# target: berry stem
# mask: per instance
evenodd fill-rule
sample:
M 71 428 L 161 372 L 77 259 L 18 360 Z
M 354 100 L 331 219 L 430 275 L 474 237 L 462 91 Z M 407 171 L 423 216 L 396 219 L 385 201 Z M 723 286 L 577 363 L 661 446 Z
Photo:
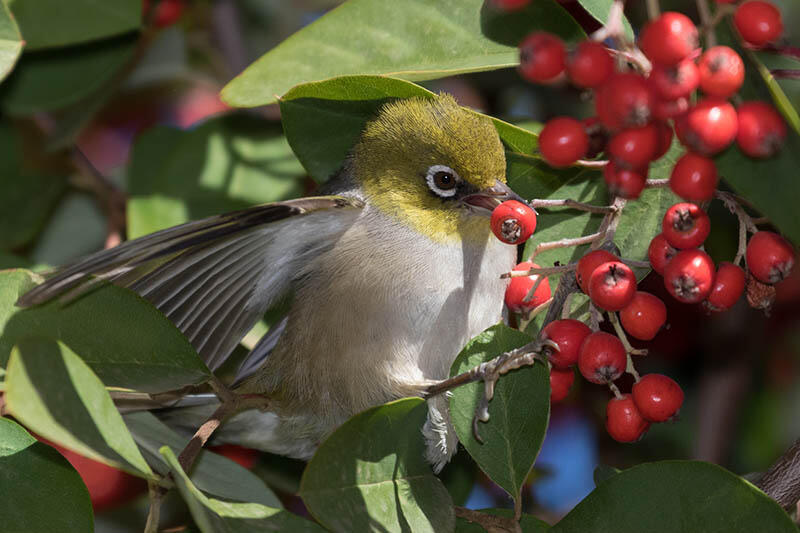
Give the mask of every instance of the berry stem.
M 521 331 L 525 331 L 529 323 L 538 315 L 543 311 L 549 308 L 553 300 L 552 296 L 551 298 L 541 304 L 528 312 L 525 316 L 521 318 L 519 325 L 517 329 Z M 532 295 L 532 293 L 529 293 L 527 297 Z M 524 298 L 523 301 L 527 301 Z
M 571 292 L 566 295 L 561 311 L 561 319 L 567 319 L 570 317 L 571 311 L 572 297 L 574 293 Z
M 625 332 L 620 323 L 616 312 L 608 312 L 608 317 L 623 345 L 629 355 L 647 355 L 648 351 L 645 349 L 635 349 L 630 343 Z M 631 373 L 636 377 L 635 370 Z M 628 366 L 631 367 L 630 357 Z
M 609 381 L 607 384 L 610 389 L 614 395 L 617 399 L 621 399 L 624 397 L 619 389 L 613 382 Z
M 530 207 L 535 208 L 567 207 L 593 213 L 606 214 L 614 212 L 618 209 L 613 206 L 598 206 L 580 202 L 570 199 L 534 199 L 529 202 Z
M 645 188 L 664 188 L 669 186 L 669 181 L 668 177 L 663 179 L 650 179 L 646 180 Z
M 578 166 L 588 168 L 604 168 L 608 164 L 608 160 L 586 160 L 580 159 L 575 162 L 575 166 Z
M 760 51 L 764 51 L 795 58 L 800 60 L 800 47 L 788 46 L 784 46 L 766 45 L 757 49 Z
M 707 0 L 696 0 L 697 9 L 699 13 L 706 46 L 706 48 L 710 48 L 716 46 L 716 37 L 714 29 L 714 24 L 709 5 Z
M 800 79 L 800 69 L 773 69 L 769 71 L 775 78 L 790 79 Z
M 653 20 L 659 17 L 661 13 L 659 1 L 657 0 L 647 0 L 646 2 L 647 12 L 649 20 Z
M 537 268 L 532 268 L 526 271 L 513 271 L 502 274 L 501 279 L 524 277 L 536 275 L 544 276 L 572 271 L 577 267 L 577 263 L 572 263 L 570 264 L 551 267 Z
M 736 199 L 735 196 L 726 192 L 717 190 L 714 194 L 714 197 L 722 201 L 729 211 L 737 216 L 739 223 L 738 248 L 733 263 L 740 266 L 746 251 L 747 243 L 747 231 L 754 233 L 758 231 L 753 219 L 749 216 L 741 205 Z
M 538 244 L 529 258 L 531 261 L 539 254 L 547 250 L 591 244 L 599 240 L 605 236 L 605 232 L 599 232 L 588 235 L 574 238 L 567 238 Z

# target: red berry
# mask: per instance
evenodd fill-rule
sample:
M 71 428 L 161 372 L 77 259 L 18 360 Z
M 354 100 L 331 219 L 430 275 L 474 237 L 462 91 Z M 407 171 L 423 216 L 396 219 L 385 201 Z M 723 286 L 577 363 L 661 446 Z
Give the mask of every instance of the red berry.
M 758 280 L 767 284 L 777 283 L 789 276 L 795 261 L 794 249 L 788 241 L 776 233 L 765 231 L 759 231 L 751 237 L 746 249 L 746 261 L 749 272 Z
M 552 81 L 565 70 L 565 48 L 561 39 L 554 35 L 544 32 L 533 32 L 520 43 L 520 71 L 523 77 L 529 81 L 537 83 Z
M 672 171 L 669 184 L 672 191 L 683 199 L 693 202 L 700 202 L 712 199 L 718 180 L 718 173 L 713 160 L 687 151 L 676 163 Z
M 726 101 L 715 98 L 706 98 L 694 105 L 685 114 L 675 118 L 675 130 L 679 140 L 683 145 L 696 152 L 706 155 L 713 155 L 728 147 L 736 137 L 738 126 L 738 121 L 736 111 L 731 104 Z
M 155 27 L 162 28 L 172 25 L 178 21 L 184 9 L 184 0 L 159 0 L 156 5 L 154 14 L 152 16 L 152 22 Z M 149 15 L 151 4 L 151 0 L 144 0 L 142 3 L 142 12 L 145 17 Z
M 664 281 L 667 291 L 680 302 L 687 303 L 697 303 L 705 299 L 709 295 L 713 285 L 714 273 L 714 264 L 709 255 L 699 249 L 691 249 L 678 252 L 664 268 Z
M 699 36 L 697 28 L 691 20 L 683 14 L 675 12 L 665 12 L 656 19 L 648 23 L 643 30 L 639 42 L 641 48 L 645 55 L 655 63 L 666 65 L 673 65 L 692 54 L 699 45 Z
M 589 158 L 593 158 L 605 151 L 609 136 L 608 133 L 597 117 L 590 117 L 582 121 L 586 132 L 589 138 L 589 143 L 586 155 Z
M 705 302 L 707 308 L 713 311 L 721 311 L 726 310 L 733 306 L 740 298 L 745 288 L 745 274 L 743 268 L 728 262 L 721 262 L 718 268 L 711 291 Z
M 670 245 L 679 249 L 685 249 L 698 247 L 704 242 L 710 231 L 710 219 L 705 212 L 693 203 L 683 202 L 674 205 L 667 210 L 662 221 L 662 234 Z
M 646 166 L 641 169 L 632 169 L 618 168 L 613 161 L 609 161 L 604 168 L 603 174 L 609 193 L 613 196 L 617 196 L 627 199 L 635 199 L 639 197 L 644 189 L 646 184 L 646 176 L 647 168 Z
M 678 250 L 669 244 L 663 234 L 658 234 L 652 239 L 648 249 L 648 256 L 651 266 L 658 274 L 663 275 L 665 267 L 678 251 Z
M 655 64 L 648 78 L 659 98 L 666 100 L 674 100 L 681 97 L 687 97 L 697 88 L 700 82 L 700 74 L 697 67 L 692 59 L 685 59 L 675 65 L 668 66 Z
M 555 167 L 564 167 L 572 164 L 579 159 L 585 156 L 588 146 L 589 140 L 583 124 L 579 121 L 568 117 L 558 117 L 548 121 L 540 133 L 539 138 L 539 148 L 543 157 L 548 164 Z
M 686 113 L 690 107 L 689 100 L 684 97 L 673 100 L 666 100 L 658 98 L 655 98 L 652 106 L 652 113 L 654 118 L 661 120 L 665 120 L 678 117 Z
M 652 123 L 642 127 L 622 130 L 613 136 L 608 145 L 608 152 L 617 167 L 631 169 L 640 168 L 649 164 L 654 157 L 660 146 L 659 130 L 657 126 Z
M 535 230 L 537 221 L 536 214 L 533 209 L 519 201 L 513 200 L 507 200 L 496 207 L 493 211 L 491 217 L 491 228 L 496 237 L 503 242 L 514 245 L 524 242 L 530 237 Z
M 632 386 L 632 394 L 634 402 L 641 415 L 650 422 L 664 422 L 674 417 L 679 411 L 684 399 L 684 394 L 680 386 L 673 380 L 665 375 L 657 374 L 647 374 Z
M 631 268 L 619 261 L 613 261 L 598 266 L 591 275 L 589 283 L 589 294 L 592 301 L 596 306 L 608 311 L 616 311 L 620 310 L 630 303 L 636 293 L 636 278 Z
M 765 102 L 756 101 L 742 103 L 738 109 L 738 115 L 739 127 L 736 139 L 740 150 L 749 156 L 761 158 L 771 156 L 778 152 L 786 136 L 786 127 L 782 117 L 773 106 Z
M 210 450 L 227 458 L 235 462 L 244 468 L 251 469 L 257 462 L 261 454 L 262 453 L 257 450 L 233 444 L 221 444 L 208 447 Z
M 552 368 L 550 372 L 550 388 L 551 386 L 550 400 L 551 404 L 559 403 L 566 398 L 574 382 L 574 371 L 570 368 L 561 370 L 557 368 Z
M 666 154 L 671 146 L 673 137 L 673 129 L 669 124 L 663 121 L 656 121 L 655 123 L 658 133 L 659 140 L 657 149 L 653 160 L 659 159 Z
M 529 4 L 531 0 L 491 0 L 490 3 L 500 10 L 507 11 L 511 11 L 520 9 L 524 7 Z
M 615 336 L 605 332 L 597 331 L 587 336 L 581 346 L 579 354 L 578 367 L 584 378 L 593 383 L 600 384 L 611 382 L 619 378 L 626 369 L 627 361 L 627 354 L 621 341 Z
M 547 356 L 553 366 L 557 368 L 566 368 L 577 363 L 580 347 L 587 336 L 591 333 L 591 329 L 585 323 L 572 319 L 561 319 L 549 323 L 542 330 L 540 335 L 542 340 L 551 340 L 558 344 L 559 349 L 556 351 L 546 347 Z
M 576 49 L 567 56 L 567 72 L 573 84 L 585 88 L 594 88 L 603 83 L 614 72 L 614 62 L 607 48 L 600 43 L 593 41 L 587 40 L 579 43 Z
M 530 290 L 536 283 L 539 278 L 538 274 L 531 276 L 512 278 L 505 292 L 505 304 L 512 312 L 520 312 L 532 309 L 540 305 L 550 299 L 551 295 L 551 291 L 548 279 L 546 277 L 542 280 L 531 299 L 526 302 L 524 300 Z M 523 262 L 514 267 L 513 271 L 527 271 L 533 268 L 539 268 L 539 266 L 529 261 Z
M 734 24 L 744 40 L 755 46 L 761 46 L 777 39 L 783 33 L 783 25 L 780 11 L 769 2 L 757 0 L 746 1 L 738 7 L 734 15 Z
M 578 262 L 575 273 L 578 284 L 584 293 L 589 294 L 589 282 L 592 274 L 596 268 L 603 264 L 608 262 L 619 261 L 619 258 L 613 254 L 605 250 L 600 249 L 587 252 Z
M 606 427 L 607 431 L 612 438 L 618 442 L 627 443 L 636 442 L 642 437 L 649 427 L 649 422 L 642 417 L 637 408 L 630 394 L 625 394 L 618 398 L 613 398 L 609 400 L 606 410 Z
M 728 98 L 739 90 L 744 80 L 745 66 L 740 56 L 732 49 L 726 46 L 716 46 L 709 49 L 701 56 L 698 66 L 700 87 L 708 95 L 723 98 Z
M 645 79 L 639 75 L 630 72 L 614 74 L 596 90 L 595 103 L 598 118 L 608 129 L 615 130 L 627 127 L 643 126 L 648 123 L 651 117 L 651 108 L 653 101 L 653 95 Z
M 667 314 L 666 306 L 661 299 L 647 292 L 637 291 L 629 304 L 620 311 L 620 320 L 626 332 L 633 337 L 640 340 L 652 340 L 666 322 Z

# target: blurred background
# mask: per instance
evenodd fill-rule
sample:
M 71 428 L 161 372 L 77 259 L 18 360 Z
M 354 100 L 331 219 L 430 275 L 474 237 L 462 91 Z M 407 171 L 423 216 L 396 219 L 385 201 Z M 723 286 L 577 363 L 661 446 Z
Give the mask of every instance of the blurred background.
M 164 227 L 225 211 L 310 193 L 316 186 L 293 155 L 282 134 L 277 105 L 235 112 L 218 99 L 220 89 L 254 60 L 340 3 L 332 0 L 145 0 L 142 15 L 150 22 L 142 32 L 70 48 L 69 73 L 51 64 L 48 49 L 25 53 L 13 74 L 0 85 L 0 268 L 46 268 Z M 701 309 L 678 304 L 666 296 L 661 279 L 654 273 L 643 281 L 643 289 L 658 295 L 668 304 L 668 327 L 646 346 L 651 352 L 638 366 L 640 373 L 659 372 L 675 378 L 686 390 L 686 402 L 676 423 L 654 425 L 643 441 L 626 446 L 612 441 L 603 427 L 608 390 L 579 380 L 566 401 L 554 407 L 546 440 L 533 472 L 526 510 L 552 523 L 594 488 L 593 471 L 602 464 L 624 469 L 644 461 L 693 458 L 715 462 L 739 474 L 764 471 L 800 434 L 800 268 L 793 277 L 779 284 L 771 316 L 750 308 L 744 300 L 728 313 L 706 317 Z M 592 116 L 588 97 L 574 88 L 531 86 L 511 69 L 449 78 L 422 84 L 431 90 L 449 92 L 465 105 L 532 129 L 553 115 Z M 146 489 L 142 481 L 65 452 L 79 469 L 93 494 L 98 532 L 140 531 L 147 512 Z M 511 506 L 511 500 L 479 472 L 464 452 L 442 474 L 456 504 L 474 508 Z M 252 469 L 280 494 L 289 509 L 303 514 L 302 503 L 295 496 L 303 463 L 228 446 L 222 452 Z M 712 212 L 713 230 L 707 246 L 715 260 L 731 260 L 735 253 L 737 220 L 721 208 Z M 800 3 L 795 0 L 772 0 L 783 10 L 786 42 L 800 43 Z M 177 497 L 168 496 L 161 525 L 180 528 L 191 521 Z M 597 24 L 575 1 L 561 2 L 591 32 Z M 662 1 L 662 9 L 680 10 L 697 20 L 694 1 Z M 645 17 L 643 2 L 630 2 L 629 17 L 636 28 Z M 800 80 L 783 80 L 781 85 L 794 102 L 800 102 Z M 798 60 L 788 66 L 776 59 L 775 67 L 800 68 Z

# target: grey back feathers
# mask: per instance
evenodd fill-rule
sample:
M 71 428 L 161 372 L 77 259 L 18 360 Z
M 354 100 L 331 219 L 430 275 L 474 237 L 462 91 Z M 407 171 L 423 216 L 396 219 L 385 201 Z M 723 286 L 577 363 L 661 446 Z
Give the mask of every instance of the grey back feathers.
M 106 281 L 134 290 L 164 313 L 186 337 L 212 371 L 220 366 L 244 336 L 269 307 L 290 292 L 295 275 L 311 259 L 331 246 L 355 218 L 362 205 L 361 200 L 340 196 L 301 199 L 264 205 L 188 223 L 151 234 L 94 254 L 57 271 L 42 284 L 22 296 L 16 304 L 24 307 L 39 304 L 60 296 L 66 303 Z M 265 348 L 271 348 L 278 339 L 273 331 L 268 342 L 259 342 L 253 358 L 246 361 L 247 370 L 253 372 L 266 356 Z

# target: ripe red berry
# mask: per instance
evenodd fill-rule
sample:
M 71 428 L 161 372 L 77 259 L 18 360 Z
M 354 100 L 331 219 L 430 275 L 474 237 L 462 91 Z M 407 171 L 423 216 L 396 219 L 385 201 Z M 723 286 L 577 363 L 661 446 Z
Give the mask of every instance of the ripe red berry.
M 686 113 L 690 107 L 689 100 L 685 97 L 681 97 L 674 100 L 666 100 L 655 97 L 652 106 L 652 113 L 654 118 L 661 120 L 665 120 L 678 117 Z
M 768 1 L 753 0 L 742 3 L 737 9 L 734 15 L 734 24 L 744 40 L 755 46 L 761 46 L 777 39 L 783 33 L 783 24 L 780 11 Z
M 692 54 L 699 45 L 699 36 L 697 28 L 691 20 L 683 14 L 675 12 L 665 12 L 656 19 L 648 23 L 644 28 L 640 37 L 639 44 L 645 55 L 655 63 L 666 65 L 673 65 Z
M 620 310 L 630 303 L 636 293 L 636 278 L 631 268 L 619 261 L 613 261 L 598 266 L 591 275 L 589 283 L 589 294 L 592 301 L 596 306 L 608 311 L 616 311 Z
M 662 234 L 670 245 L 679 249 L 685 249 L 698 247 L 704 242 L 710 231 L 710 219 L 705 212 L 693 203 L 684 202 L 672 205 L 666 212 L 662 221 Z
M 607 48 L 600 43 L 588 39 L 579 43 L 576 49 L 567 55 L 567 72 L 573 84 L 585 88 L 594 88 L 603 83 L 614 72 L 614 62 Z
M 565 48 L 563 42 L 557 36 L 544 32 L 534 32 L 525 38 L 520 44 L 520 71 L 523 77 L 529 81 L 537 83 L 552 81 L 565 70 Z
M 548 164 L 555 167 L 564 167 L 572 164 L 579 159 L 585 156 L 588 146 L 589 140 L 583 124 L 579 121 L 568 117 L 558 117 L 548 121 L 540 133 L 539 138 L 539 148 L 543 157 Z
M 648 258 L 652 268 L 659 274 L 663 276 L 665 267 L 678 251 L 678 250 L 670 245 L 663 234 L 658 234 L 652 239 L 648 249 Z
M 648 165 L 655 155 L 660 146 L 659 128 L 652 123 L 638 128 L 624 129 L 612 136 L 608 145 L 608 153 L 618 168 L 636 169 Z
M 659 159 L 666 154 L 671 146 L 673 137 L 673 129 L 667 122 L 663 121 L 654 122 L 658 132 L 658 138 L 659 140 L 657 149 L 653 160 Z
M 577 267 L 575 272 L 576 276 L 576 280 L 582 291 L 587 294 L 589 293 L 589 282 L 592 274 L 596 268 L 603 264 L 608 262 L 619 261 L 619 258 L 613 254 L 605 250 L 600 249 L 587 252 L 578 262 Z
M 789 276 L 795 261 L 795 253 L 793 247 L 786 239 L 775 233 L 767 231 L 759 231 L 751 237 L 746 249 L 746 261 L 749 272 L 758 280 L 767 284 L 777 283 Z
M 740 150 L 749 156 L 758 158 L 769 157 L 778 152 L 781 147 L 786 136 L 786 126 L 783 119 L 773 106 L 765 102 L 758 101 L 744 102 L 737 110 L 739 127 L 736 139 Z
M 706 155 L 713 155 L 721 151 L 730 145 L 736 137 L 738 126 L 737 112 L 729 102 L 715 98 L 705 98 L 692 107 L 684 114 L 675 119 L 675 130 L 679 140 L 683 145 L 696 152 Z
M 714 264 L 709 255 L 699 249 L 691 249 L 678 252 L 664 268 L 664 281 L 667 291 L 680 302 L 687 303 L 697 303 L 705 299 L 709 295 L 713 285 L 714 273 Z
M 609 400 L 606 410 L 606 427 L 607 431 L 612 438 L 618 442 L 627 443 L 635 442 L 642 438 L 642 437 L 649 427 L 649 422 L 642 417 L 637 408 L 630 394 L 624 394 L 619 398 L 613 398 Z
M 672 191 L 683 199 L 693 202 L 700 202 L 712 199 L 718 180 L 717 169 L 713 160 L 691 152 L 686 152 L 675 164 L 672 171 L 669 184 Z
M 507 11 L 512 11 L 520 9 L 524 7 L 529 4 L 531 0 L 491 0 L 490 3 L 494 6 L 500 10 Z
M 552 368 L 550 372 L 550 388 L 551 386 L 550 400 L 551 404 L 559 403 L 566 398 L 574 382 L 574 371 L 570 368 L 564 369 Z
M 595 103 L 598 118 L 608 129 L 615 130 L 627 127 L 643 126 L 648 123 L 651 117 L 651 108 L 653 101 L 653 94 L 644 78 L 637 74 L 628 72 L 614 74 L 596 90 Z
M 733 306 L 740 298 L 745 288 L 745 271 L 740 267 L 728 262 L 721 262 L 718 268 L 711 291 L 705 302 L 707 308 L 713 311 L 721 311 L 726 310 Z
M 609 161 L 604 168 L 603 174 L 609 193 L 613 196 L 617 196 L 627 199 L 635 199 L 639 197 L 644 189 L 646 184 L 646 176 L 647 166 L 637 169 L 632 169 L 618 168 L 613 161 Z
M 496 207 L 493 211 L 491 217 L 491 228 L 496 237 L 503 242 L 514 245 L 524 242 L 530 237 L 535 230 L 537 221 L 536 214 L 533 209 L 519 201 L 513 200 L 507 200 Z
M 155 27 L 160 28 L 164 28 L 174 24 L 179 20 L 184 8 L 184 0 L 160 0 L 157 4 L 154 12 L 152 16 L 152 22 Z M 142 3 L 142 12 L 145 17 L 149 16 L 151 5 L 151 0 L 144 0 Z
M 621 341 L 615 336 L 605 332 L 597 331 L 586 337 L 580 349 L 578 363 L 578 367 L 584 378 L 593 383 L 600 384 L 611 382 L 619 378 L 626 369 L 627 361 L 627 354 Z
M 656 92 L 659 98 L 666 100 L 674 100 L 681 97 L 687 97 L 697 88 L 700 82 L 700 72 L 692 59 L 685 59 L 674 65 L 667 66 L 658 64 L 654 65 L 648 79 Z
M 679 411 L 684 399 L 684 394 L 680 386 L 673 380 L 667 376 L 659 374 L 647 374 L 632 386 L 632 394 L 634 402 L 641 415 L 650 422 L 664 422 L 674 417 Z
M 661 299 L 647 292 L 637 291 L 629 304 L 620 311 L 620 320 L 626 332 L 633 337 L 640 340 L 652 340 L 666 322 L 667 314 L 666 306 Z
M 540 305 L 550 299 L 551 295 L 551 291 L 548 279 L 546 277 L 542 280 L 531 299 L 526 302 L 524 300 L 531 288 L 534 287 L 539 277 L 537 274 L 532 276 L 520 277 L 512 278 L 505 292 L 505 303 L 511 312 L 520 312 L 532 309 Z M 520 263 L 514 267 L 513 271 L 527 271 L 533 268 L 538 268 L 539 266 L 529 261 Z
M 542 340 L 551 340 L 558 344 L 558 351 L 553 350 L 549 347 L 544 348 L 548 358 L 553 366 L 557 368 L 566 368 L 577 363 L 580 347 L 587 336 L 591 333 L 591 329 L 585 323 L 572 319 L 561 319 L 549 323 L 542 330 L 540 335 Z
M 708 95 L 723 98 L 728 98 L 739 90 L 744 80 L 745 66 L 740 56 L 732 49 L 726 46 L 715 46 L 704 52 L 699 61 L 698 67 L 700 88 Z

